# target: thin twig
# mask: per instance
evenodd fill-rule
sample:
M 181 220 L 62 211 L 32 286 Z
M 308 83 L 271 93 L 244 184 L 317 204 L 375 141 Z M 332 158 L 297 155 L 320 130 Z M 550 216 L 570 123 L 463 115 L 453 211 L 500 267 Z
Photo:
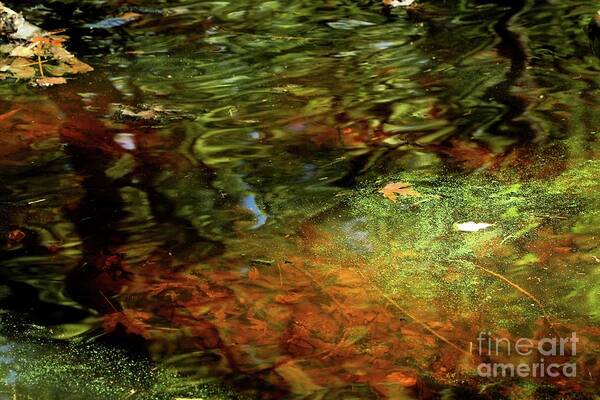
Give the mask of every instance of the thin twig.
M 431 328 L 423 321 L 402 307 L 392 298 L 388 295 L 364 275 L 359 269 L 355 269 L 361 277 L 371 285 L 387 302 L 409 318 L 446 344 L 463 353 L 469 354 L 468 352 L 457 345 L 448 339 Z
M 37 55 L 38 65 L 40 73 L 42 77 L 46 77 L 45 76 L 43 69 L 41 57 L 38 53 Z
M 119 311 L 113 304 L 104 294 L 102 291 L 103 290 L 98 289 L 100 294 L 101 294 L 103 298 L 104 298 L 114 311 L 118 313 L 122 313 L 122 311 Z
M 280 265 L 280 263 L 278 263 L 276 264 L 278 269 L 279 273 L 280 286 L 283 287 L 283 282 L 282 269 Z
M 498 273 L 477 264 L 473 264 L 474 266 L 491 275 L 501 280 L 511 286 L 524 295 L 532 300 L 535 304 L 539 306 L 542 311 L 546 314 L 545 309 L 543 305 L 540 300 L 539 300 L 532 294 L 517 284 L 513 282 L 504 276 Z
M 19 67 L 24 67 L 36 65 L 39 65 L 39 62 L 37 61 L 35 62 L 34 62 L 26 64 L 19 65 Z M 47 63 L 48 63 L 48 60 L 41 60 L 42 64 Z
M 510 280 L 504 276 L 500 274 L 482 266 L 473 263 L 472 265 L 488 274 L 497 278 L 512 287 L 519 292 L 534 302 L 540 309 L 542 311 L 543 317 L 557 336 L 560 338 L 561 336 L 554 327 L 554 323 L 552 322 L 550 317 L 547 312 L 545 307 L 541 301 L 531 293 L 516 283 Z

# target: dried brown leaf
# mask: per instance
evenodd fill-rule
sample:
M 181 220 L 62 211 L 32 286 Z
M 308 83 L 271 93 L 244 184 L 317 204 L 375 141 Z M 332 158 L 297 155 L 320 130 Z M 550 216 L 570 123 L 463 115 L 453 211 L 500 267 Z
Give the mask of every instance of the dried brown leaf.
M 30 61 L 24 58 L 15 58 L 9 67 L 10 72 L 14 75 L 15 78 L 22 79 L 30 79 L 36 76 L 36 70 Z
M 76 57 L 65 49 L 61 47 L 56 46 L 52 46 L 50 49 L 51 54 L 53 59 L 60 61 L 68 61 Z
M 398 197 L 417 197 L 421 195 L 420 193 L 413 189 L 410 183 L 404 182 L 393 182 L 388 184 L 383 188 L 378 191 L 378 192 L 383 194 L 383 196 L 393 202 L 397 202 L 396 201 Z
M 74 57 L 68 60 L 67 61 L 67 62 L 71 68 L 69 72 L 72 74 L 81 74 L 90 72 L 94 70 L 91 66 L 85 63 Z
M 48 87 L 56 85 L 66 84 L 67 82 L 65 78 L 59 77 L 45 77 L 43 78 L 37 78 L 35 82 L 37 86 L 44 87 Z

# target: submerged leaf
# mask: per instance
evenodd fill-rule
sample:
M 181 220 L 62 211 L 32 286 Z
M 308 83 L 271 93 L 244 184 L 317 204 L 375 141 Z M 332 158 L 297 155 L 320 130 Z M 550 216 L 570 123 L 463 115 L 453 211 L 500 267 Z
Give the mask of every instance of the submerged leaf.
M 260 274 L 259 270 L 255 267 L 252 267 L 248 273 L 248 276 L 249 280 L 254 281 L 258 280 L 260 278 Z
M 275 371 L 287 381 L 290 385 L 292 392 L 305 395 L 323 389 L 323 387 L 316 384 L 308 374 L 294 361 L 290 361 L 277 367 Z
M 8 119 L 21 110 L 22 109 L 19 108 L 12 110 L 0 115 L 0 122 L 1 122 Z
M 103 326 L 106 331 L 111 332 L 115 330 L 119 324 L 126 328 L 128 332 L 145 337 L 149 337 L 149 331 L 152 327 L 147 321 L 153 316 L 149 313 L 137 310 L 127 309 L 120 312 L 116 312 L 104 315 L 103 318 Z
M 386 376 L 386 381 L 393 383 L 398 384 L 404 387 L 410 387 L 416 385 L 417 381 L 417 377 L 415 373 L 411 371 L 397 371 L 390 374 Z

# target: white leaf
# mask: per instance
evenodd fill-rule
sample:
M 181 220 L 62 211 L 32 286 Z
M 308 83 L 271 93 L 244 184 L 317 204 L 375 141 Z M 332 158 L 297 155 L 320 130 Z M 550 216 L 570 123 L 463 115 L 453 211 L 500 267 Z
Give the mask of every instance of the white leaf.
M 414 3 L 416 1 L 414 0 L 384 0 L 384 4 L 385 4 L 392 7 L 398 7 L 402 6 L 403 7 L 407 7 Z
M 462 223 L 457 223 L 453 226 L 459 231 L 466 232 L 475 232 L 486 229 L 492 226 L 493 226 L 493 224 L 485 223 L 478 223 L 471 221 Z

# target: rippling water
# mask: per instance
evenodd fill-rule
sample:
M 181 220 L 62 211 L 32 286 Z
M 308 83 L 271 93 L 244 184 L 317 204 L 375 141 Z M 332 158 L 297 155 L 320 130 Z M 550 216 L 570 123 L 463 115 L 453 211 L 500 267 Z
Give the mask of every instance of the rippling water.
M 30 89 L 17 82 L 1 81 L 0 120 L 0 229 L 5 239 L 0 251 L 1 367 L 5 375 L 1 393 L 19 398 L 295 398 L 592 399 L 599 395 L 600 307 L 598 113 L 600 61 L 593 55 L 584 29 L 599 6 L 589 1 L 423 1 L 418 8 L 389 10 L 375 1 L 295 2 L 267 1 L 85 1 L 6 2 L 46 29 L 69 27 L 69 47 L 96 71 L 49 90 Z M 578 376 L 490 378 L 477 376 L 477 366 L 489 362 L 541 363 L 540 352 L 521 358 L 514 353 L 482 354 L 477 348 L 480 331 L 509 341 L 579 336 L 579 351 L 546 358 L 546 363 L 575 363 Z M 139 21 L 103 30 L 98 22 L 130 10 L 144 15 Z M 401 182 L 413 191 L 393 202 L 379 191 L 391 182 Z M 461 232 L 456 225 L 469 222 L 490 224 L 478 232 Z

